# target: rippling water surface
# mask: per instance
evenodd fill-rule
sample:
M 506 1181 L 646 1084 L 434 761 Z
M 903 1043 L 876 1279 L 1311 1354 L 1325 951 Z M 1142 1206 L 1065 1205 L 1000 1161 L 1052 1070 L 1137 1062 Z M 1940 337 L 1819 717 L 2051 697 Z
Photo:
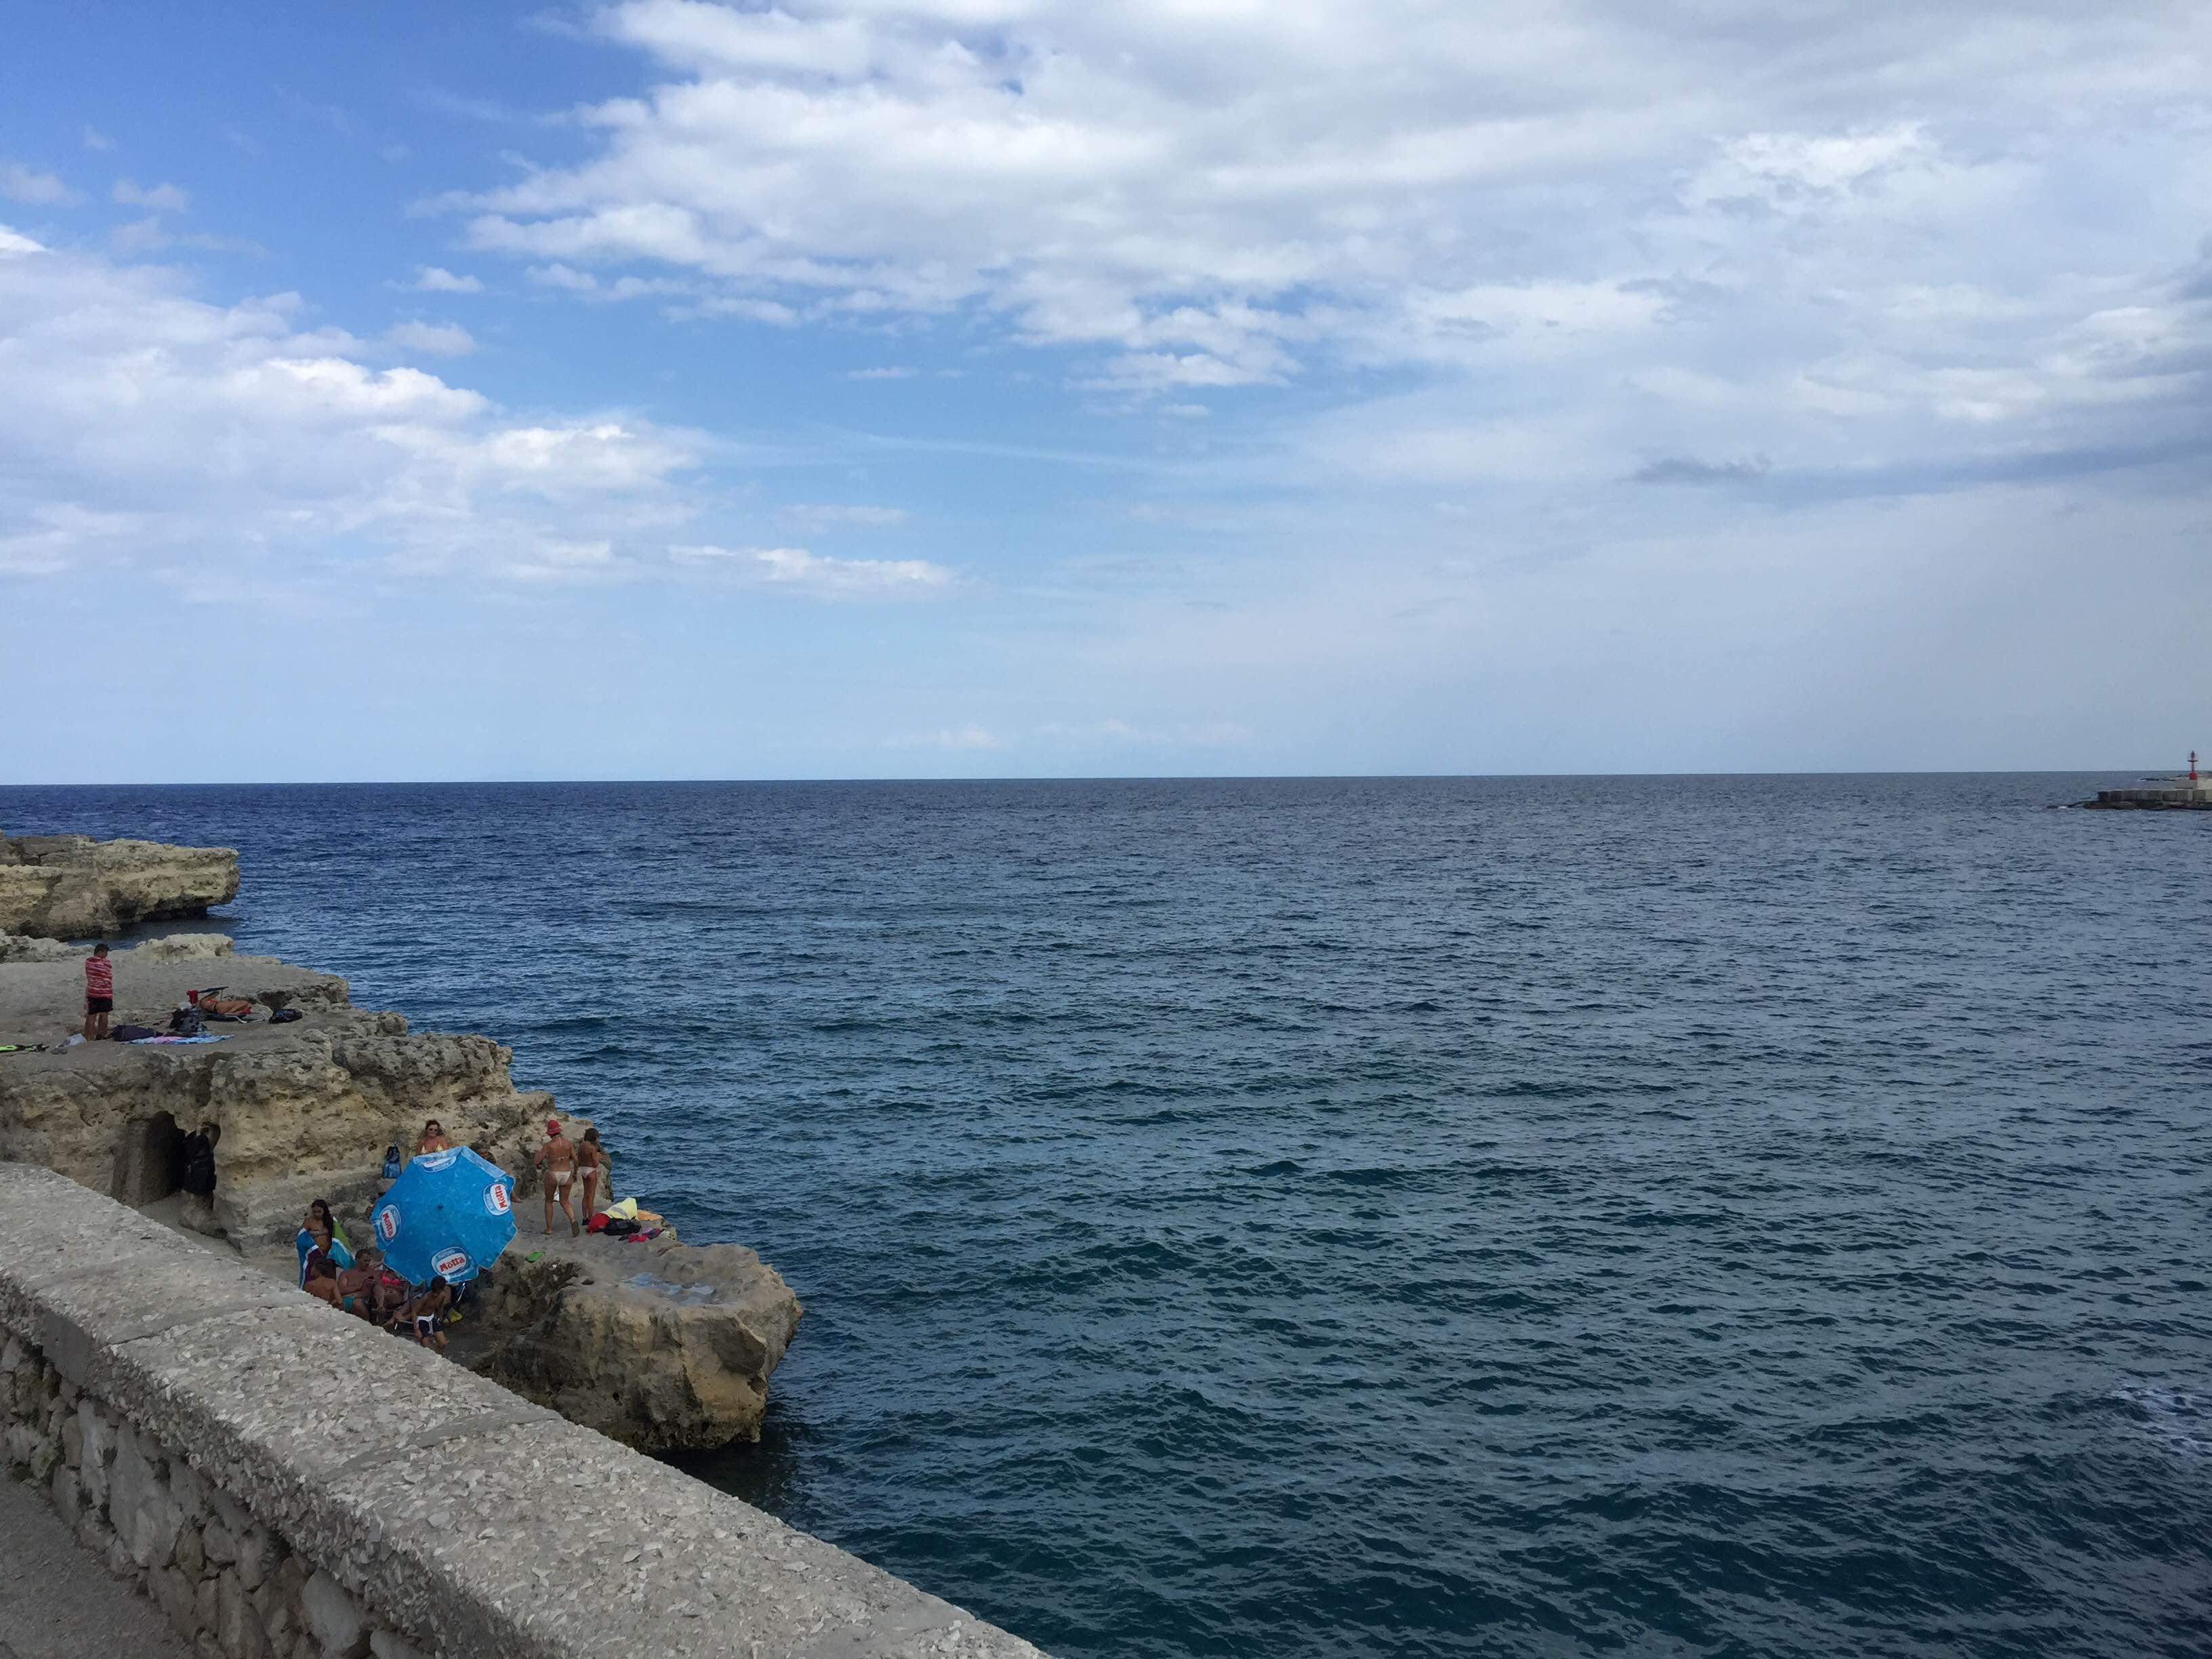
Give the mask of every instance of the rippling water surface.
M 696 1238 L 756 1243 L 808 1305 L 760 1444 L 699 1462 L 697 1473 L 1066 1656 L 2189 1655 L 2212 1653 L 2212 1285 L 2207 869 L 2212 815 L 2052 812 L 2106 779 L 2046 776 L 0 790 L 0 824 L 238 845 L 247 879 L 232 924 L 240 945 L 347 974 L 360 1001 L 514 1042 L 516 1075 L 601 1122 L 633 1184 Z

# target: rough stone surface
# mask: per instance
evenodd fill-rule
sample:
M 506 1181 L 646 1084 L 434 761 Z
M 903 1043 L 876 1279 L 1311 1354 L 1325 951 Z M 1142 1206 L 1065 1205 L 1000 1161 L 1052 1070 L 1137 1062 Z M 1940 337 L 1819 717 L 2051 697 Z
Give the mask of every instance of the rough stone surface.
M 359 1659 L 369 1650 L 370 1626 L 362 1609 L 327 1572 L 316 1571 L 305 1581 L 301 1596 L 305 1623 L 325 1653 L 336 1659 Z
M 1032 1659 L 1037 1650 L 849 1556 L 428 1353 L 297 1295 L 240 1262 L 215 1255 L 48 1171 L 0 1165 L 0 1395 L 8 1424 L 63 1447 L 64 1425 L 76 1422 L 79 1477 L 107 1467 L 106 1499 L 83 1510 L 79 1535 L 191 1629 L 199 1648 L 248 1659 L 331 1653 L 551 1659 L 583 1652 L 825 1659 Z M 177 1553 L 189 1515 L 202 1510 L 236 1541 L 237 1565 Z M 61 1408 L 64 1385 L 80 1390 L 73 1412 Z M 260 1559 L 260 1583 L 247 1583 L 248 1555 Z
M 38 1489 L 0 1480 L 0 1651 L 15 1659 L 190 1659 L 195 1649 L 176 1637 L 161 1606 L 107 1575 L 100 1559 L 76 1540 L 71 1526 L 48 1510 Z
M 230 994 L 303 1011 L 298 1022 L 220 1026 L 223 1042 L 198 1048 L 88 1044 L 65 1052 L 8 1056 L 0 1066 L 0 1156 L 43 1165 L 136 1207 L 161 1200 L 180 1176 L 182 1133 L 209 1122 L 220 1128 L 214 1202 L 178 1196 L 176 1223 L 251 1252 L 276 1249 L 289 1275 L 290 1239 L 310 1200 L 327 1199 L 359 1243 L 386 1145 L 410 1146 L 425 1120 L 435 1116 L 455 1139 L 485 1143 L 527 1196 L 538 1182 L 531 1161 L 552 1097 L 513 1087 L 510 1050 L 482 1036 L 410 1034 L 401 1016 L 354 1009 L 343 980 L 259 957 L 208 957 L 145 947 L 114 953 L 118 1018 L 157 1025 L 185 991 L 220 976 Z M 672 1234 L 646 1243 L 534 1236 L 544 1258 L 533 1266 L 513 1250 L 492 1273 L 459 1356 L 524 1395 L 642 1449 L 702 1449 L 758 1436 L 769 1382 L 802 1315 L 799 1302 L 775 1271 L 744 1246 L 682 1247 Z M 82 957 L 61 963 L 0 966 L 0 1041 L 33 1040 L 77 1018 Z M 534 1232 L 537 1206 L 518 1205 L 518 1224 Z
M 0 837 L 0 932 L 56 939 L 110 936 L 141 922 L 205 915 L 209 908 L 234 897 L 240 885 L 236 852 L 228 848 L 178 847 L 131 839 L 100 842 L 82 836 Z
M 0 933 L 0 964 L 20 963 L 50 963 L 69 960 L 82 953 L 62 940 Z
M 289 1239 L 309 1199 L 323 1197 L 357 1216 L 366 1212 L 386 1145 L 412 1146 L 426 1119 L 436 1117 L 458 1141 L 486 1140 L 501 1163 L 523 1171 L 551 1098 L 513 1087 L 510 1049 L 479 1036 L 410 1035 L 401 1015 L 353 1008 L 344 980 L 260 957 L 194 957 L 156 943 L 113 953 L 118 1021 L 162 1027 L 186 992 L 221 981 L 228 994 L 254 1001 L 262 1019 L 212 1027 L 224 1040 L 204 1047 L 90 1043 L 57 1052 L 7 1056 L 0 1073 L 0 1157 L 45 1165 L 108 1195 L 143 1204 L 173 1177 L 149 1142 L 210 1122 L 221 1127 L 212 1224 L 240 1246 Z M 82 951 L 61 963 L 0 965 L 0 1042 L 55 1042 L 82 1021 Z M 279 1006 L 301 1010 L 300 1021 L 271 1026 L 264 1012 Z
M 475 1364 L 477 1370 L 571 1420 L 649 1452 L 716 1445 L 742 1437 L 757 1441 L 771 1374 L 784 1355 L 803 1310 L 787 1284 L 750 1249 L 738 1245 L 684 1246 L 671 1231 L 647 1242 L 532 1237 L 532 1253 L 507 1252 L 486 1277 L 481 1309 L 493 1332 L 512 1332 Z

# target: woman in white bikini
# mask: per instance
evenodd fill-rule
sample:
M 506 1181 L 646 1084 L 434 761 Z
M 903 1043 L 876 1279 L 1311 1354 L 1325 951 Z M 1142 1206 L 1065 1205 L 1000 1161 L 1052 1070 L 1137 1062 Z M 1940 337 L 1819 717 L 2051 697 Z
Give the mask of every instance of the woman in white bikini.
M 580 1234 L 581 1227 L 572 1211 L 570 1189 L 580 1161 L 575 1143 L 566 1138 L 557 1120 L 547 1121 L 547 1140 L 535 1154 L 532 1162 L 544 1166 L 545 1181 L 544 1199 L 544 1230 L 549 1237 L 552 1232 L 554 1207 L 556 1200 L 563 1215 L 569 1222 L 572 1236 Z
M 597 1127 L 586 1127 L 577 1146 L 580 1161 L 581 1189 L 580 1215 L 586 1221 L 597 1211 L 599 1192 L 603 1180 L 606 1180 L 611 1164 L 609 1154 L 599 1140 Z M 611 1195 L 611 1188 L 610 1181 L 607 1190 Z

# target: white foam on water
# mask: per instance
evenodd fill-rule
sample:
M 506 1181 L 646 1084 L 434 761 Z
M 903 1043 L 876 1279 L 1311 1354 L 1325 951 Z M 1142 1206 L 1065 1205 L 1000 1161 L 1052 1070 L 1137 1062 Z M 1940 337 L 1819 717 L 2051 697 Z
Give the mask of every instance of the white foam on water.
M 2115 1389 L 2112 1396 L 2136 1408 L 2151 1436 L 2175 1454 L 2197 1459 L 2212 1457 L 2212 1396 L 2148 1385 L 2133 1385 Z

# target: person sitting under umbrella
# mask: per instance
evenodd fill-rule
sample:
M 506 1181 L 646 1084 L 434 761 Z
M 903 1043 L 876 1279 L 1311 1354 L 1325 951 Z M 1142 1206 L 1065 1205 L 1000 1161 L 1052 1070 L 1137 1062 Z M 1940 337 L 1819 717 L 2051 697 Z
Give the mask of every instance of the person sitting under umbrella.
M 447 1344 L 443 1316 L 452 1303 L 452 1287 L 443 1277 L 434 1277 L 427 1288 L 402 1308 L 390 1326 L 396 1334 L 411 1334 L 419 1346 L 443 1352 Z
M 307 1265 L 303 1287 L 309 1294 L 335 1308 L 339 1307 L 342 1302 L 337 1282 L 337 1270 L 329 1255 L 319 1249 L 311 1254 Z
M 310 1204 L 295 1238 L 301 1288 L 306 1288 L 310 1260 L 318 1250 L 329 1257 L 338 1269 L 353 1266 L 352 1254 L 337 1226 L 328 1202 L 319 1198 Z

